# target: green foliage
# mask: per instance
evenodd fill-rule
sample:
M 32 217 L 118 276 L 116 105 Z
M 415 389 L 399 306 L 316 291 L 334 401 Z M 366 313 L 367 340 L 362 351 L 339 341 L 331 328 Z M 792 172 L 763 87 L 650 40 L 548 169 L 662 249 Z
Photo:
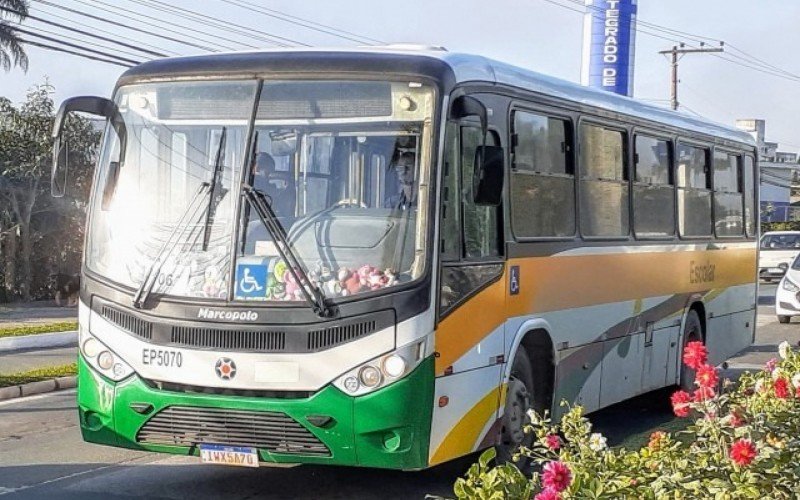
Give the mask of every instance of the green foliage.
M 9 18 L 16 21 L 22 21 L 28 16 L 28 3 L 24 0 L 0 0 L 0 65 L 6 72 L 10 71 L 13 66 L 18 66 L 25 71 L 27 71 L 28 65 L 28 60 L 17 32 L 4 18 Z
M 79 329 L 77 321 L 61 321 L 61 322 L 27 325 L 11 327 L 4 327 L 0 326 L 0 338 L 31 335 L 56 332 L 71 331 Z
M 787 221 L 785 222 L 761 222 L 761 228 L 762 234 L 769 231 L 800 231 L 800 221 Z
M 51 135 L 55 111 L 51 86 L 45 83 L 30 90 L 24 103 L 16 108 L 7 98 L 0 98 L 0 243 L 2 247 L 0 265 L 0 299 L 18 297 L 27 299 L 51 295 L 48 289 L 51 274 L 60 273 L 75 274 L 80 268 L 85 211 L 100 133 L 95 131 L 90 121 L 78 116 L 70 116 L 65 125 L 65 137 L 68 144 L 70 157 L 69 196 L 59 199 L 49 197 L 49 175 L 52 158 L 52 140 Z
M 0 375 L 0 388 L 24 384 L 27 383 L 51 379 L 59 377 L 77 375 L 77 363 L 71 363 L 72 364 L 37 369 L 28 371 L 5 375 Z
M 607 448 L 601 435 L 592 432 L 592 426 L 580 407 L 571 407 L 558 424 L 543 416 L 529 411 L 531 422 L 527 429 L 536 436 L 532 448 L 520 450 L 542 468 L 527 479 L 530 489 L 520 483 L 520 475 L 510 471 L 511 465 L 489 466 L 490 454 L 485 454 L 478 464 L 473 465 L 466 477 L 457 481 L 453 490 L 458 498 L 581 499 L 760 499 L 791 499 L 800 497 L 800 409 L 800 355 L 785 342 L 780 345 L 781 360 L 772 360 L 762 372 L 744 374 L 737 383 L 723 380 L 721 389 L 706 385 L 707 398 L 697 396 L 704 390 L 700 385 L 688 402 L 674 399 L 676 414 L 688 410 L 690 425 L 678 433 L 654 432 L 647 444 L 637 449 Z M 558 491 L 553 488 L 552 464 L 568 472 L 567 480 L 560 482 Z

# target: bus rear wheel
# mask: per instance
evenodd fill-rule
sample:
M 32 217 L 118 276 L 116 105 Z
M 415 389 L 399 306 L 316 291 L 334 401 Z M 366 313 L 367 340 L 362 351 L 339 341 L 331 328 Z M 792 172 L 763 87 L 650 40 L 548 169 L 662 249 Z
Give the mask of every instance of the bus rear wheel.
M 681 351 L 681 362 L 680 379 L 679 383 L 680 389 L 690 393 L 694 392 L 695 386 L 695 371 L 687 366 L 683 362 L 683 353 L 687 344 L 693 341 L 703 342 L 703 337 L 702 326 L 697 311 L 693 309 L 688 313 L 684 327 L 683 336 L 683 343 Z
M 525 433 L 524 427 L 531 422 L 527 412 L 531 407 L 531 396 L 534 382 L 533 371 L 529 357 L 521 345 L 514 358 L 506 394 L 504 413 L 502 418 L 501 441 L 496 447 L 498 463 L 512 463 L 524 471 L 529 465 L 531 459 L 521 456 L 514 460 L 514 455 L 518 453 L 520 446 L 530 447 L 534 438 L 533 433 Z

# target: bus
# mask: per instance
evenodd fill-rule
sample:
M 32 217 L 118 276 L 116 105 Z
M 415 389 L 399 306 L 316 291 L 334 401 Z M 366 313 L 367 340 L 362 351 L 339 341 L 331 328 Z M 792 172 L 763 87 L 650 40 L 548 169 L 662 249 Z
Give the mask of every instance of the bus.
M 79 310 L 78 409 L 85 442 L 198 457 L 201 462 L 254 466 L 265 462 L 339 465 L 418 470 L 494 446 L 501 460 L 512 461 L 515 448 L 531 439 L 523 430 L 529 408 L 561 416 L 561 400 L 594 411 L 654 389 L 693 382 L 681 367 L 682 346 L 689 340 L 704 341 L 716 365 L 752 343 L 756 321 L 758 204 L 755 142 L 747 133 L 481 57 L 432 48 L 391 46 L 343 50 L 293 49 L 193 56 L 150 61 L 128 70 L 119 79 L 111 97 L 75 97 L 62 103 L 54 127 L 53 195 L 63 195 L 69 170 L 69 145 L 61 133 L 68 112 L 89 112 L 107 119 L 89 204 Z

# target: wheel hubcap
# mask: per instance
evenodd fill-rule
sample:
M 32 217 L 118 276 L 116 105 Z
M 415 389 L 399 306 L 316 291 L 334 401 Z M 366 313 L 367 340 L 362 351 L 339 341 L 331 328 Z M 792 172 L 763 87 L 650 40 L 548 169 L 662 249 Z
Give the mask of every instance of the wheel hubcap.
M 505 438 L 506 443 L 516 446 L 522 443 L 525 437 L 524 427 L 529 421 L 527 414 L 527 410 L 530 406 L 530 400 L 527 389 L 523 383 L 516 379 L 512 378 L 509 383 L 505 407 L 504 428 Z

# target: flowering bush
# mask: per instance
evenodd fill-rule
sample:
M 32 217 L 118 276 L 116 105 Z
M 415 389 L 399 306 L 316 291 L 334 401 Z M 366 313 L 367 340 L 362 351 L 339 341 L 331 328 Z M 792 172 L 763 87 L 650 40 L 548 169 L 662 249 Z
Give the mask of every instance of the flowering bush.
M 562 500 L 578 498 L 683 499 L 706 498 L 722 499 L 759 498 L 779 499 L 800 498 L 800 355 L 784 341 L 779 348 L 780 359 L 770 360 L 762 372 L 743 374 L 736 385 L 727 379 L 720 384 L 718 370 L 709 365 L 707 351 L 700 342 L 689 342 L 684 350 L 684 363 L 696 372 L 693 392 L 677 391 L 670 397 L 675 416 L 695 419 L 686 430 L 673 435 L 659 431 L 652 433 L 647 445 L 638 450 L 608 449 L 604 436 L 592 432 L 592 426 L 580 407 L 570 408 L 557 426 L 547 416 L 529 412 L 531 423 L 526 430 L 537 437 L 531 447 L 519 451 L 531 459 L 539 471 L 527 477 L 512 465 L 489 466 L 495 451 L 487 451 L 464 479 L 457 480 L 454 491 L 459 498 L 519 498 L 541 500 Z

